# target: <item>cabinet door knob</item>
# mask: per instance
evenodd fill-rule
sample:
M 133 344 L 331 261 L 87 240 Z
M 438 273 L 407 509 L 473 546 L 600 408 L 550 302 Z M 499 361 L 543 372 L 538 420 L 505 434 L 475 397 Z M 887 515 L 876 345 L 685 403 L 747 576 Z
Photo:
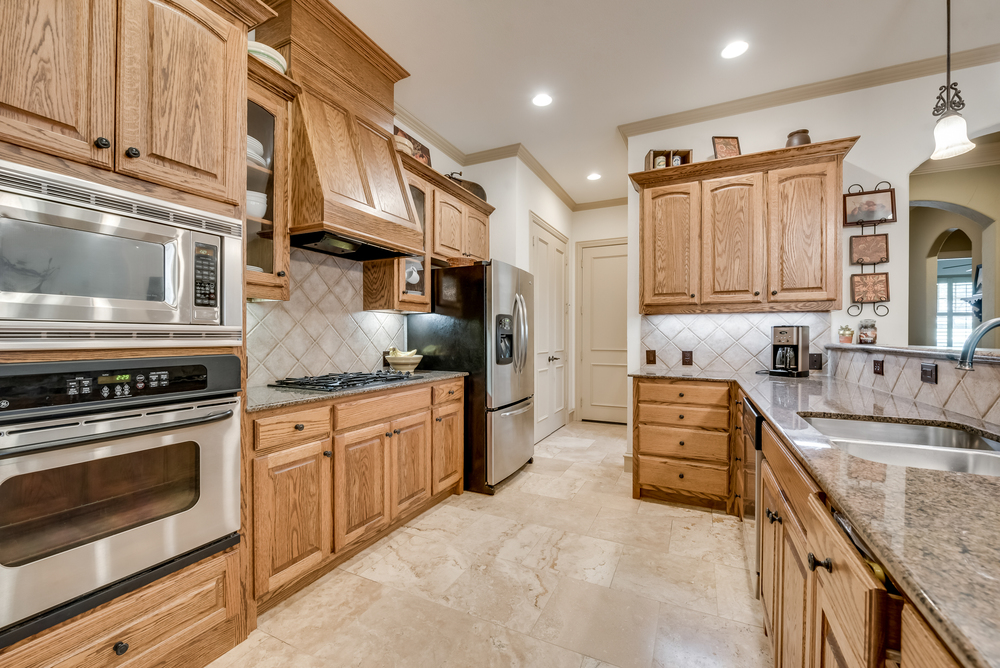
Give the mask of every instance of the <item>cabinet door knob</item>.
M 441 417 L 437 417 L 436 420 L 438 422 L 442 422 L 443 420 L 443 418 Z
M 279 277 L 284 277 L 286 276 L 286 272 L 282 270 L 283 271 L 278 271 L 276 275 Z
M 385 435 L 386 437 L 390 438 L 392 437 L 392 433 L 390 432 L 386 432 Z
M 107 138 L 103 137 L 98 137 L 94 143 L 95 147 L 102 149 L 106 149 L 111 147 L 111 143 Z
M 455 392 L 455 390 L 449 390 L 448 393 L 449 395 L 453 395 Z
M 294 429 L 298 431 L 302 431 L 305 429 L 305 425 L 301 423 L 294 425 Z
M 684 474 L 682 472 L 680 475 L 679 473 L 679 478 L 682 479 L 684 478 Z
M 402 432 L 398 429 L 394 429 L 393 432 L 395 434 L 399 434 Z
M 333 452 L 328 450 L 326 451 L 324 451 L 323 454 L 325 457 L 329 458 L 333 456 Z
M 680 394 L 679 392 L 679 397 L 684 397 L 684 393 L 682 391 Z
M 679 414 L 679 419 L 684 419 L 684 415 L 682 413 L 680 416 Z
M 778 294 L 777 290 L 772 290 L 771 293 L 772 296 L 774 296 Z
M 132 158 L 136 158 L 140 157 L 141 153 L 137 148 L 133 147 L 128 147 L 125 152 L 126 157 Z
M 760 294 L 760 292 L 759 291 L 755 291 L 754 294 L 754 296 L 759 296 Z
M 693 292 L 690 296 L 691 298 L 695 298 L 695 294 Z
M 809 552 L 807 559 L 808 565 L 810 571 L 815 571 L 817 567 L 823 568 L 832 573 L 832 560 L 828 558 L 822 561 L 817 560 L 813 553 Z
M 119 641 L 113 646 L 113 650 L 117 656 L 122 656 L 127 652 L 129 648 L 129 644 L 125 642 Z
M 679 444 L 680 446 L 684 446 L 685 444 L 685 442 L 684 441 L 680 441 Z

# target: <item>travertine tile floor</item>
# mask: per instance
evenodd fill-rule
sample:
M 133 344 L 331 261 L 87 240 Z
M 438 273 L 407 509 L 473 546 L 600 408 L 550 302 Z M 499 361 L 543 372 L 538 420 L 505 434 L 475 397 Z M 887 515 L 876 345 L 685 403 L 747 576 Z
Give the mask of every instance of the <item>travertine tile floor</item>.
M 631 474 L 622 474 L 625 426 L 574 422 L 536 445 L 535 460 L 491 497 L 470 493 L 454 497 L 384 539 L 260 618 L 258 631 L 210 668 L 408 667 L 681 668 L 762 668 L 771 664 L 759 602 L 752 597 L 739 522 L 728 516 L 691 508 L 631 499 Z

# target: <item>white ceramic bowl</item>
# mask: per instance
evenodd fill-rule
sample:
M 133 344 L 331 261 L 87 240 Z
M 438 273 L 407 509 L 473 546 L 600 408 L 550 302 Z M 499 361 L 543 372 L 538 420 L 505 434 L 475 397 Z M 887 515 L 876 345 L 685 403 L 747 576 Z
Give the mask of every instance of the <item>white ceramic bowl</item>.
M 422 355 L 414 355 L 412 356 L 400 356 L 396 357 L 392 356 L 387 356 L 386 359 L 393 370 L 403 372 L 413 372 L 422 359 Z
M 250 40 L 248 43 L 248 52 L 283 74 L 287 72 L 287 62 L 279 52 L 272 48 L 264 44 Z
M 257 218 L 263 218 L 267 209 L 267 195 L 263 193 L 259 193 L 251 191 L 247 191 L 247 214 L 252 217 Z

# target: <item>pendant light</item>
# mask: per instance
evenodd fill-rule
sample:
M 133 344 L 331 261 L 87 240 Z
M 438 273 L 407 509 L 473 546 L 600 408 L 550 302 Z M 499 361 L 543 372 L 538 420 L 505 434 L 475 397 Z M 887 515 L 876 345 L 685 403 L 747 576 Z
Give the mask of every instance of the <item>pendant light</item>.
M 950 61 L 951 51 L 951 29 L 950 12 L 951 0 L 946 0 L 947 12 L 947 75 L 946 86 L 940 87 L 936 105 L 933 110 L 933 116 L 942 116 L 937 122 L 934 130 L 935 150 L 930 158 L 935 161 L 961 155 L 976 147 L 968 138 L 966 121 L 958 112 L 966 106 L 957 83 L 951 81 Z

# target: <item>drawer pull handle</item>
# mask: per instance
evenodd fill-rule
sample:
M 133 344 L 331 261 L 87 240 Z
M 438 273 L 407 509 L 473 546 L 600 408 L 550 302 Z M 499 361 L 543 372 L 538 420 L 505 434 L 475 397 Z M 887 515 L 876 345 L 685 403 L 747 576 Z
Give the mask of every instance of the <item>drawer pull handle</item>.
M 684 419 L 684 415 L 679 415 L 679 419 Z
M 117 656 L 121 656 L 125 654 L 129 649 L 129 643 L 119 641 L 113 646 L 113 650 Z
M 682 479 L 684 478 L 684 474 L 682 472 L 680 475 L 679 473 L 679 478 Z
M 680 441 L 679 444 L 680 446 L 684 446 L 685 444 L 685 442 L 684 441 Z
M 448 393 L 449 395 L 453 395 L 455 392 L 455 390 L 449 390 Z
M 822 561 L 817 560 L 813 553 L 809 552 L 807 559 L 808 565 L 810 571 L 815 571 L 817 567 L 823 568 L 832 573 L 832 560 L 828 558 Z
M 326 451 L 324 451 L 323 454 L 325 457 L 329 458 L 333 456 L 333 452 L 328 450 Z
M 679 397 L 684 397 L 684 393 L 682 391 L 680 394 L 679 392 Z
M 740 462 L 738 461 L 742 461 L 742 459 L 738 457 L 737 458 L 736 456 L 735 461 Z
M 302 431 L 305 429 L 305 425 L 301 423 L 294 425 L 294 429 L 298 431 Z
M 437 417 L 436 420 L 438 422 L 442 422 L 443 420 L 443 418 L 441 417 Z

